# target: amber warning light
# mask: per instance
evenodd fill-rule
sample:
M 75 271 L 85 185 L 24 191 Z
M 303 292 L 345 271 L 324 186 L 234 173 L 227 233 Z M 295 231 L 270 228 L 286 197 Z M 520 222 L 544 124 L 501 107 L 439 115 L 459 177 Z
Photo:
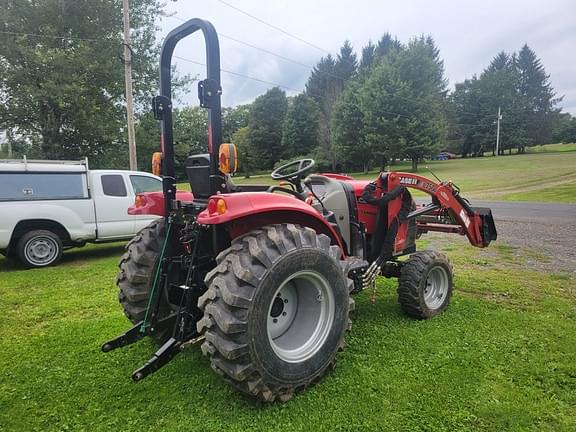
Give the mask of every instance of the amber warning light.
M 154 152 L 152 156 L 152 173 L 155 175 L 160 176 L 161 174 L 162 157 L 162 153 L 160 152 Z

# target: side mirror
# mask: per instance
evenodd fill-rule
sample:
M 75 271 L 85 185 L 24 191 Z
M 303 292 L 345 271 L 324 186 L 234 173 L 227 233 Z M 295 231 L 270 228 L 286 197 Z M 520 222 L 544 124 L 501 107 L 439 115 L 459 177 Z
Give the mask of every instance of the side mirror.
M 220 145 L 219 150 L 219 169 L 222 173 L 227 174 L 232 174 L 236 172 L 238 168 L 237 150 L 235 145 L 230 143 L 225 143 Z

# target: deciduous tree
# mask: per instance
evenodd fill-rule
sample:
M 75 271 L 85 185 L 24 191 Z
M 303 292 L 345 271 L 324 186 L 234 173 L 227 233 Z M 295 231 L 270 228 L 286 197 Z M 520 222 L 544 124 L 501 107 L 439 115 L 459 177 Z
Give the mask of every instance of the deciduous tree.
M 251 155 L 257 167 L 263 169 L 271 169 L 274 165 L 274 163 L 282 158 L 283 151 L 282 144 L 282 130 L 287 107 L 286 93 L 277 87 L 274 87 L 256 99 L 250 112 L 248 125 L 249 129 L 249 140 L 251 144 Z
M 293 157 L 311 154 L 318 146 L 319 122 L 319 110 L 315 101 L 304 93 L 301 93 L 293 98 L 289 104 L 286 115 L 283 127 L 282 145 L 284 152 L 284 158 L 289 159 Z

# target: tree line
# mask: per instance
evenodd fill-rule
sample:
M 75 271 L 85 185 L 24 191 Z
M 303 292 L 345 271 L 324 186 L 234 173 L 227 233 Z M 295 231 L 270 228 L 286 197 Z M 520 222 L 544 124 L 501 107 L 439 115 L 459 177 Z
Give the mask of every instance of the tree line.
M 336 56 L 327 55 L 313 68 L 303 93 L 288 98 L 280 88 L 273 88 L 257 98 L 249 107 L 245 125 L 231 137 L 242 151 L 244 172 L 270 169 L 290 159 L 308 157 L 316 159 L 322 170 L 339 171 L 367 171 L 373 168 L 381 168 L 400 159 L 409 159 L 415 172 L 421 159 L 433 157 L 440 151 L 450 151 L 466 157 L 480 156 L 495 151 L 498 110 L 501 114 L 499 154 L 517 149 L 522 154 L 528 146 L 552 142 L 574 142 L 576 119 L 556 107 L 561 98 L 556 96 L 542 62 L 528 45 L 524 45 L 517 54 L 498 53 L 480 75 L 456 84 L 455 89 L 450 92 L 439 50 L 430 36 L 415 37 L 405 44 L 386 32 L 376 44 L 370 43 L 362 48 L 359 60 L 347 41 Z
M 246 174 L 271 169 L 284 161 L 304 157 L 313 157 L 323 170 L 344 172 L 380 168 L 399 159 L 410 159 L 415 171 L 420 160 L 446 150 L 468 157 L 481 155 L 494 150 L 498 107 L 502 111 L 500 152 L 524 151 L 527 146 L 549 142 L 576 142 L 576 118 L 556 107 L 559 101 L 541 61 L 527 44 L 516 53 L 499 53 L 480 74 L 455 85 L 450 92 L 439 50 L 430 36 L 415 37 L 404 43 L 386 32 L 376 43 L 369 42 L 356 54 L 349 42 L 345 42 L 336 54 L 323 57 L 313 68 L 302 93 L 290 97 L 279 87 L 270 89 L 249 104 L 223 109 L 223 137 L 239 146 L 241 171 Z M 58 159 L 90 158 L 92 166 L 124 168 L 128 165 L 121 36 L 121 3 L 110 0 L 95 2 L 84 0 L 43 0 L 38 2 L 5 0 L 2 12 L 4 18 L 0 48 L 0 97 L 0 131 L 5 131 L 13 156 Z M 159 44 L 155 37 L 157 29 L 154 24 L 164 11 L 160 0 L 131 0 L 131 18 L 134 59 L 133 65 L 137 116 L 136 132 L 139 166 L 146 170 L 150 165 L 150 154 L 159 148 L 159 130 L 149 111 L 149 99 L 157 90 Z M 207 151 L 206 112 L 198 107 L 183 107 L 174 111 L 176 158 L 181 166 L 188 154 Z M 177 76 L 174 88 L 175 95 L 193 89 L 191 76 Z

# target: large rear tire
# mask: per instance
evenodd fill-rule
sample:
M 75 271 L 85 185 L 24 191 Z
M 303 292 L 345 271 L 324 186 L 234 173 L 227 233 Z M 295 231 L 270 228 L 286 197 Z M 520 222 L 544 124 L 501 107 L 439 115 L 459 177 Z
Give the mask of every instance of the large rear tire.
M 158 219 L 143 229 L 127 244 L 119 265 L 120 270 L 117 277 L 117 285 L 119 289 L 118 298 L 126 316 L 134 325 L 144 319 L 158 261 L 165 238 L 165 224 L 164 219 Z M 169 311 L 169 307 L 165 301 L 161 301 L 159 313 L 160 318 Z M 165 334 L 155 334 L 155 339 L 161 341 L 165 339 Z
M 350 327 L 349 313 L 355 306 L 349 295 L 353 282 L 347 278 L 347 262 L 339 260 L 341 253 L 338 246 L 330 246 L 330 238 L 311 229 L 290 224 L 263 227 L 233 241 L 232 246 L 218 255 L 216 267 L 204 279 L 209 290 L 199 299 L 199 307 L 205 315 L 198 323 L 198 330 L 206 337 L 201 349 L 210 359 L 212 368 L 240 391 L 267 401 L 287 401 L 297 392 L 311 386 L 326 374 L 334 364 L 337 352 L 344 347 L 344 334 Z
M 453 276 L 452 267 L 446 256 L 436 251 L 427 250 L 412 254 L 408 260 L 402 264 L 401 273 L 399 280 L 398 295 L 399 302 L 405 314 L 418 319 L 426 319 L 441 314 L 448 305 L 452 294 Z

